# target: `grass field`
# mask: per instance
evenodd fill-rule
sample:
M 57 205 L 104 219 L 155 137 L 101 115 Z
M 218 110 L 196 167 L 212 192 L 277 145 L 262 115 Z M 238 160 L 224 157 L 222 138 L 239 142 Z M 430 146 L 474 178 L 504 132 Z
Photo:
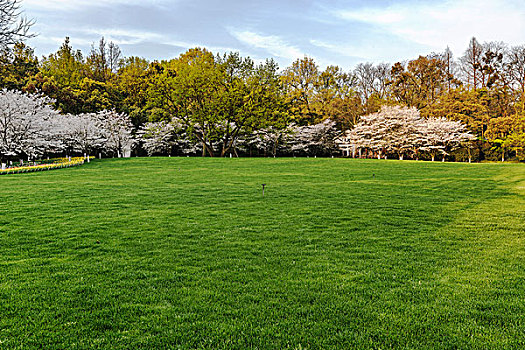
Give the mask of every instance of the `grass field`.
M 145 158 L 97 161 L 75 168 L 0 177 L 0 348 L 164 348 L 311 349 L 332 348 L 355 349 L 424 348 L 451 349 L 515 349 L 525 347 L 525 166 L 521 164 L 461 164 L 335 159 L 233 159 Z M 267 184 L 264 198 L 260 184 Z

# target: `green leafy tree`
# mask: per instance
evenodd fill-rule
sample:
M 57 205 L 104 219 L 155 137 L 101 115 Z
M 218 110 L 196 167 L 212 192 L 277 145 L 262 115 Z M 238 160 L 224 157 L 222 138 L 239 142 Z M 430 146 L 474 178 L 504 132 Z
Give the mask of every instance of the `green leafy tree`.
M 348 129 L 357 123 L 358 117 L 363 111 L 359 97 L 354 88 L 356 82 L 354 76 L 345 72 L 340 68 L 336 66 L 328 66 L 326 70 L 321 72 L 315 85 L 316 93 L 314 100 L 314 107 L 317 113 L 324 120 L 330 119 L 335 122 L 338 128 L 344 130 Z
M 75 88 L 79 86 L 83 78 L 86 77 L 86 69 L 84 59 L 81 51 L 72 49 L 69 37 L 66 37 L 65 41 L 56 53 L 50 55 L 42 61 L 41 71 L 45 76 L 54 77 L 55 80 L 60 87 L 71 87 Z
M 282 75 L 282 80 L 284 84 L 291 107 L 290 111 L 295 122 L 301 125 L 314 124 L 322 119 L 322 116 L 315 107 L 315 100 L 316 88 L 319 78 L 319 68 L 313 59 L 308 57 L 294 61 L 292 66 L 286 69 Z
M 392 77 L 391 84 L 392 96 L 395 101 L 406 105 L 415 107 L 421 110 L 433 104 L 437 99 L 439 95 L 448 90 L 451 82 L 448 64 L 445 56 L 439 55 L 421 56 L 415 60 L 410 61 L 405 68 L 400 62 L 396 63 L 392 68 Z
M 16 43 L 13 48 L 6 47 L 0 56 L 0 88 L 5 88 L 11 90 L 21 90 L 33 76 L 37 74 L 39 70 L 39 65 L 38 60 L 34 55 L 34 50 L 23 43 Z
M 363 113 L 361 102 L 355 88 L 357 81 L 353 74 L 346 73 L 340 68 L 336 66 L 330 66 L 321 72 L 312 58 L 306 57 L 296 61 L 282 73 L 282 79 L 287 93 L 287 97 L 291 107 L 290 112 L 294 121 L 300 125 L 313 125 L 328 119 L 334 120 L 340 129 L 347 129 L 356 123 L 359 115 Z
M 224 156 L 228 152 L 234 149 L 236 140 L 243 134 L 273 124 L 279 124 L 285 115 L 285 104 L 275 62 L 269 61 L 256 67 L 249 58 L 243 59 L 237 54 L 233 53 L 220 57 L 214 57 L 212 53 L 204 49 L 191 49 L 175 60 L 154 65 L 150 87 L 148 93 L 151 109 L 157 108 L 166 113 L 165 119 L 174 118 L 185 127 L 185 132 L 197 139 L 203 145 L 203 154 Z
M 506 151 L 511 150 L 515 151 L 517 159 L 525 159 L 525 154 L 522 153 L 525 148 L 525 116 L 521 115 L 513 115 L 513 116 L 494 118 L 490 120 L 486 134 L 488 139 L 493 143 L 495 148 L 499 149 L 502 155 L 502 161 L 505 160 L 505 155 Z
M 121 106 L 122 111 L 129 115 L 135 126 L 138 126 L 148 121 L 150 114 L 148 108 L 148 89 L 151 76 L 155 75 L 150 68 L 150 64 L 146 59 L 137 57 L 129 57 L 122 60 L 117 75 L 118 90 L 121 94 L 122 99 Z

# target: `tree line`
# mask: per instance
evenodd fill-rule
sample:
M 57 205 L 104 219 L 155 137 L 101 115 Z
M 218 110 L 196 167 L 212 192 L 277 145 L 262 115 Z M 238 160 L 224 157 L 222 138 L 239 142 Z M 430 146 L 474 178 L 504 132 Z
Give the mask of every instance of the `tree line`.
M 348 71 L 334 65 L 323 69 L 310 57 L 299 58 L 289 66 L 281 70 L 272 58 L 258 63 L 235 52 L 215 54 L 203 48 L 190 49 L 176 58 L 151 62 L 139 57 L 124 57 L 118 45 L 102 38 L 87 54 L 73 48 L 68 37 L 56 52 L 41 58 L 36 57 L 32 48 L 23 43 L 23 35 L 1 44 L 0 65 L 0 88 L 45 96 L 52 100 L 54 108 L 64 115 L 85 115 L 109 110 L 129 116 L 135 134 L 145 139 L 135 151 L 140 154 L 197 154 L 209 156 L 250 155 L 308 154 L 312 148 L 320 155 L 335 154 L 334 140 L 316 148 L 308 144 L 327 139 L 316 134 L 311 141 L 306 139 L 312 130 L 325 130 L 327 135 L 341 135 L 355 127 L 362 117 L 376 113 L 384 106 L 403 106 L 416 109 L 422 118 L 442 118 L 463 123 L 475 137 L 469 144 L 470 157 L 474 160 L 495 160 L 503 157 L 524 159 L 525 135 L 525 45 L 509 46 L 502 42 L 480 43 L 473 37 L 462 56 L 456 59 L 448 48 L 443 53 L 433 53 L 410 60 L 396 63 L 361 63 Z M 449 155 L 453 159 L 460 159 L 458 152 L 466 152 L 462 142 L 460 147 Z M 22 34 L 26 33 L 30 23 L 21 20 Z M 423 150 L 421 156 L 431 158 L 431 154 Z
M 69 155 L 80 154 L 86 157 L 96 152 L 100 155 L 120 157 L 130 153 L 138 141 L 133 132 L 133 126 L 128 116 L 111 111 L 102 111 L 97 113 L 67 114 L 62 114 L 50 106 L 52 100 L 46 97 L 27 94 L 19 91 L 1 90 L 0 95 L 0 158 L 3 171 L 9 163 L 20 158 L 20 165 L 26 161 L 41 159 L 45 156 L 52 156 L 62 154 Z
M 17 159 L 22 166 L 24 162 L 62 154 L 68 157 L 79 154 L 86 157 L 90 155 L 115 157 L 130 156 L 132 151 L 139 146 L 149 155 L 162 154 L 197 154 L 201 145 L 200 140 L 192 140 L 187 133 L 187 128 L 180 119 L 174 118 L 170 121 L 147 122 L 137 130 L 128 115 L 106 110 L 94 113 L 68 114 L 60 113 L 51 106 L 52 102 L 50 98 L 13 90 L 0 90 L 0 158 L 3 171 L 7 166 L 16 166 Z M 291 124 L 284 128 L 269 127 L 257 130 L 250 134 L 244 134 L 236 138 L 237 143 L 231 147 L 233 154 L 255 152 L 270 156 L 279 154 L 298 155 L 321 155 L 336 152 L 337 146 L 335 141 L 339 134 L 334 122 L 327 120 L 314 126 L 298 126 Z

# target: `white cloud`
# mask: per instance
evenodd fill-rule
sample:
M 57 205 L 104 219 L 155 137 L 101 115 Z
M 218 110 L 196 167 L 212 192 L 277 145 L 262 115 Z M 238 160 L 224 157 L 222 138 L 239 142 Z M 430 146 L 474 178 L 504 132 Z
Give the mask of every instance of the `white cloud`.
M 131 45 L 139 43 L 146 41 L 159 41 L 161 42 L 165 40 L 164 36 L 158 33 L 144 31 L 124 29 L 110 28 L 104 29 L 87 29 L 83 31 L 85 33 L 89 35 L 95 35 L 98 37 L 104 36 L 107 41 L 112 41 L 118 44 L 127 44 Z
M 41 39 L 40 42 L 44 44 L 50 44 L 54 46 L 58 49 L 58 47 L 64 43 L 65 39 L 65 37 L 50 36 Z M 76 49 L 80 46 L 89 47 L 93 42 L 86 39 L 78 38 L 70 38 L 70 44 L 74 47 L 72 48 Z
M 237 49 L 229 47 L 209 45 L 205 45 L 204 43 L 192 42 L 183 41 L 177 40 L 168 39 L 164 42 L 169 45 L 180 47 L 188 49 L 195 48 L 205 48 L 211 52 L 215 54 L 220 53 L 233 52 L 240 51 Z
M 456 54 L 461 54 L 466 48 L 471 37 L 475 36 L 480 41 L 504 41 L 511 44 L 517 44 L 525 41 L 525 13 L 523 3 L 518 1 L 464 0 L 447 0 L 440 3 L 423 3 L 417 2 L 400 4 L 396 4 L 389 7 L 377 8 L 368 7 L 357 10 L 336 11 L 338 17 L 351 21 L 356 21 L 374 25 L 387 33 L 391 33 L 413 42 L 426 46 L 431 50 L 443 50 L 448 44 Z
M 315 39 L 311 39 L 309 44 L 324 49 L 336 54 L 338 58 L 345 57 L 351 59 L 351 61 L 358 62 L 368 61 L 377 63 L 382 62 L 392 62 L 392 60 L 397 61 L 405 57 L 411 57 L 410 53 L 407 53 L 406 48 L 402 47 L 394 47 L 386 48 L 386 44 L 382 43 L 378 45 L 364 45 L 344 43 L 336 43 Z
M 265 50 L 272 55 L 276 57 L 294 60 L 304 56 L 304 53 L 296 47 L 288 43 L 278 36 L 270 35 L 263 35 L 248 31 L 240 31 L 230 30 L 230 33 L 238 40 L 246 45 Z
M 310 44 L 314 45 L 314 46 L 329 50 L 342 56 L 349 57 L 360 57 L 370 59 L 376 59 L 375 55 L 371 54 L 370 50 L 366 48 L 349 45 L 334 44 L 326 41 L 315 39 L 311 39 Z

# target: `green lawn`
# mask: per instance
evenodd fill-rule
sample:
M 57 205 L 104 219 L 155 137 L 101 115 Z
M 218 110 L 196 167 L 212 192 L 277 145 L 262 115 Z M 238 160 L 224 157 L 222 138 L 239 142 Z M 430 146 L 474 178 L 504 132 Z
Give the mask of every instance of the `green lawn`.
M 158 348 L 317 349 L 330 348 L 355 349 L 424 348 L 451 349 L 515 349 L 525 347 L 525 164 L 465 164 L 336 159 L 234 159 L 144 158 L 96 161 L 77 168 L 0 177 L 0 348 Z M 267 183 L 266 196 L 262 197 L 261 183 Z

